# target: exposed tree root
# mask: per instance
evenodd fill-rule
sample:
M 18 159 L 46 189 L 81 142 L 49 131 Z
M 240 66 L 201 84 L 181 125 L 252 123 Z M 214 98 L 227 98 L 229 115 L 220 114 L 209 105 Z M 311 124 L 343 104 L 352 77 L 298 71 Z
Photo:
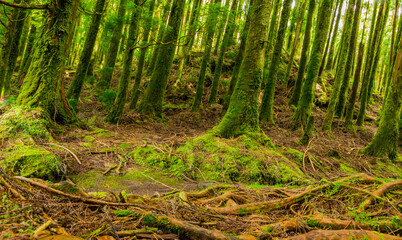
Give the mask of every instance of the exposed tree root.
M 205 204 L 214 203 L 230 199 L 235 200 L 243 204 L 244 203 L 249 203 L 249 201 L 243 197 L 236 194 L 230 191 L 216 197 L 203 200 L 198 200 L 193 203 L 195 203 L 204 205 Z
M 188 199 L 189 198 L 199 198 L 208 197 L 215 194 L 215 191 L 218 191 L 224 189 L 229 189 L 234 187 L 230 185 L 217 185 L 206 189 L 199 192 L 191 193 L 186 193 Z
M 305 234 L 292 237 L 283 239 L 284 240 L 347 240 L 354 239 L 359 240 L 357 239 L 366 240 L 385 240 L 383 239 L 392 240 L 401 240 L 402 238 L 400 237 L 384 234 L 379 233 L 371 231 L 361 230 L 315 230 Z
M 259 202 L 239 205 L 232 207 L 219 208 L 215 207 L 209 207 L 208 209 L 215 212 L 223 214 L 231 214 L 235 215 L 239 214 L 241 215 L 250 214 L 256 211 L 263 210 L 270 211 L 268 210 L 280 209 L 291 205 L 305 199 L 308 195 L 324 189 L 328 187 L 332 184 L 336 184 L 348 181 L 352 179 L 358 179 L 364 182 L 373 182 L 375 179 L 371 177 L 366 174 L 359 174 L 357 175 L 351 176 L 337 181 L 333 183 L 329 183 L 313 188 L 308 188 L 304 191 L 300 193 L 283 199 L 271 201 Z
M 383 184 L 382 186 L 372 193 L 373 196 L 369 198 L 360 205 L 359 210 L 362 211 L 368 208 L 376 198 L 374 197 L 380 197 L 387 191 L 392 188 L 396 186 L 401 187 L 402 185 L 402 180 L 399 180 L 395 181 Z

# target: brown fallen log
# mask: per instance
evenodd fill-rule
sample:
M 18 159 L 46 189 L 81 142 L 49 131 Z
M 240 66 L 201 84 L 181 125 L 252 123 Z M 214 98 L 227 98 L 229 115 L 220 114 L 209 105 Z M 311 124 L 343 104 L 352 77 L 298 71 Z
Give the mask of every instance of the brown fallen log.
M 253 203 L 247 204 L 243 204 L 232 207 L 225 207 L 221 208 L 215 207 L 208 207 L 207 209 L 221 214 L 244 215 L 250 214 L 256 211 L 263 210 L 270 210 L 283 208 L 300 201 L 305 199 L 308 195 L 317 192 L 330 186 L 334 184 L 337 184 L 348 181 L 352 179 L 358 179 L 365 182 L 372 182 L 376 180 L 372 177 L 371 177 L 364 173 L 343 178 L 339 180 L 332 183 L 327 183 L 317 187 L 313 188 L 308 188 L 304 191 L 298 194 L 285 198 L 277 200 L 260 202 Z
M 308 233 L 288 238 L 284 238 L 281 240 L 348 240 L 352 239 L 357 240 L 386 240 L 402 240 L 402 238 L 395 236 L 386 234 L 382 234 L 377 232 L 362 230 L 315 230 Z
M 373 196 L 369 198 L 360 205 L 359 210 L 359 211 L 363 211 L 369 207 L 376 198 L 374 197 L 380 197 L 386 192 L 392 188 L 398 186 L 402 186 L 402 180 L 398 180 L 396 181 L 395 181 L 387 183 L 384 184 L 371 194 L 373 195 Z

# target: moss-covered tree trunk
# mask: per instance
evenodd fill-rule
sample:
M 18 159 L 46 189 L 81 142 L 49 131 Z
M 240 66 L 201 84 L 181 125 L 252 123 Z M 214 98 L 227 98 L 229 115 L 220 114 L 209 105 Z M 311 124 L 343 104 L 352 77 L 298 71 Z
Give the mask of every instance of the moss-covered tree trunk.
M 382 46 L 383 38 L 386 26 L 388 22 L 389 11 L 390 3 L 389 5 L 389 0 L 387 0 L 386 3 L 385 11 L 383 15 L 383 19 L 381 21 L 380 31 L 380 35 L 378 40 L 377 49 L 375 53 L 373 65 L 370 73 L 368 90 L 368 94 L 367 98 L 366 105 L 370 102 L 371 97 L 373 93 L 373 86 L 374 86 L 377 74 L 377 70 L 379 62 L 381 57 L 380 57 L 382 50 Z
M 137 42 L 139 24 L 141 16 L 142 6 L 139 6 L 139 0 L 135 0 L 135 5 L 131 17 L 128 35 L 124 52 L 123 63 L 123 67 L 121 75 L 119 80 L 118 89 L 117 95 L 113 105 L 108 114 L 105 118 L 105 121 L 111 123 L 117 123 L 120 119 L 123 113 L 128 93 L 128 89 L 132 70 L 133 57 L 134 55 L 136 40 Z
M 335 48 L 335 44 L 338 32 L 339 25 L 341 16 L 342 14 L 343 4 L 344 0 L 340 0 L 339 9 L 338 7 L 338 12 L 335 25 L 332 36 L 329 51 L 328 57 L 325 69 L 328 70 L 332 69 L 332 66 Z
M 318 13 L 316 27 L 316 33 L 314 39 L 310 57 L 310 60 L 308 65 L 306 78 L 302 88 L 302 91 L 300 99 L 298 103 L 296 111 L 292 118 L 293 122 L 294 128 L 297 128 L 301 126 L 306 126 L 312 110 L 313 101 L 316 81 L 317 79 L 320 66 L 325 45 L 326 38 L 329 30 L 330 19 L 333 0 L 323 0 L 319 8 L 318 9 Z M 311 9 L 309 9 L 309 11 L 314 11 Z M 311 1 L 309 6 L 311 7 Z
M 20 42 L 23 30 L 25 23 L 25 19 L 27 15 L 27 11 L 25 10 L 18 10 L 17 18 L 13 26 L 14 29 L 13 32 L 12 40 L 9 51 L 9 55 L 6 64 L 7 65 L 6 70 L 4 77 L 2 94 L 0 95 L 4 96 L 5 93 L 9 93 L 12 79 L 12 75 L 13 75 L 17 60 L 20 46 Z
M 218 51 L 221 45 L 221 38 L 225 28 L 225 25 L 227 25 L 229 11 L 230 5 L 231 0 L 226 0 L 225 3 L 225 4 L 221 10 L 222 13 L 217 30 L 217 35 L 215 39 L 215 46 L 213 52 L 214 56 L 218 54 Z M 233 2 L 232 4 L 232 9 L 233 7 Z
M 296 0 L 295 3 L 295 4 L 291 12 L 291 17 L 289 23 L 288 39 L 287 41 L 286 50 L 289 52 L 291 49 L 291 47 L 294 35 L 294 32 L 296 28 L 296 23 L 297 23 L 299 18 L 298 17 L 301 12 L 302 4 L 306 1 L 300 0 Z
M 148 12 L 145 17 L 145 24 L 144 29 L 141 46 L 140 55 L 137 65 L 137 69 L 135 77 L 135 81 L 134 85 L 132 89 L 132 99 L 129 107 L 130 109 L 134 109 L 136 107 L 137 103 L 140 93 L 140 86 L 143 74 L 143 72 L 145 61 L 146 54 L 149 35 L 152 25 L 152 20 L 155 3 L 155 0 L 151 0 Z
M 343 30 L 342 37 L 340 45 L 340 54 L 338 64 L 336 71 L 332 94 L 325 116 L 323 124 L 323 130 L 330 132 L 331 130 L 336 104 L 338 100 L 340 92 L 340 88 L 343 80 L 344 79 L 346 64 L 351 36 L 351 32 L 353 23 L 354 9 L 356 0 L 350 0 L 347 10 L 347 15 L 345 19 L 345 25 Z
M 180 59 L 179 68 L 178 78 L 179 82 L 181 80 L 184 66 L 188 63 L 189 58 L 191 50 L 193 46 L 196 33 L 197 30 L 199 26 L 199 21 L 198 23 L 202 0 L 195 0 L 194 2 L 194 6 L 193 6 L 188 28 L 186 40 L 186 45 L 184 48 L 182 58 Z
M 269 16 L 270 0 L 254 0 L 252 8 L 250 27 L 244 58 L 241 64 L 238 80 L 234 91 L 231 98 L 229 107 L 223 119 L 215 129 L 215 134 L 224 138 L 235 137 L 244 134 L 256 133 L 260 131 L 258 113 L 258 101 L 262 79 L 262 74 L 264 63 L 264 40 L 267 39 L 267 32 Z
M 305 70 L 307 63 L 308 56 L 307 56 L 310 45 L 311 34 L 311 30 L 312 26 L 315 7 L 315 0 L 309 0 L 309 6 L 307 19 L 303 43 L 299 66 L 298 73 L 294 88 L 293 89 L 292 95 L 289 102 L 289 105 L 292 105 L 297 106 L 299 100 L 304 78 Z
M 119 6 L 117 14 L 116 23 L 114 27 L 107 54 L 106 55 L 105 64 L 102 69 L 100 78 L 96 86 L 97 91 L 101 92 L 109 88 L 113 74 L 117 58 L 120 42 L 122 35 L 122 31 L 124 23 L 124 19 L 126 12 L 126 8 L 127 0 L 120 0 Z
M 217 61 L 214 74 L 211 90 L 208 101 L 208 104 L 216 103 L 217 102 L 217 98 L 220 78 L 221 75 L 223 62 L 225 54 L 227 48 L 231 42 L 233 36 L 235 24 L 235 19 L 237 8 L 237 0 L 233 0 L 229 16 L 224 35 L 221 46 L 219 51 L 219 55 Z
M 401 111 L 402 99 L 402 38 L 399 43 L 398 51 L 394 67 L 393 75 L 389 94 L 384 102 L 384 106 L 379 126 L 377 131 L 374 137 L 369 145 L 365 148 L 363 150 L 364 153 L 372 156 L 381 157 L 387 154 L 390 159 L 397 159 L 398 155 L 398 151 L 399 125 Z
M 271 15 L 270 19 L 269 34 L 268 32 L 267 45 L 265 50 L 266 52 L 265 57 L 266 59 L 264 67 L 264 72 L 263 77 L 265 80 L 267 73 L 266 69 L 267 70 L 271 61 L 269 58 L 270 58 L 272 49 L 274 45 L 275 41 L 275 37 L 277 33 L 277 27 L 278 29 L 277 23 L 277 19 L 279 15 L 280 17 L 280 8 L 282 4 L 282 0 L 275 0 L 273 7 L 272 15 Z M 265 84 L 264 81 L 263 84 Z
M 34 46 L 34 42 L 36 39 L 36 33 L 37 29 L 35 24 L 32 20 L 31 22 L 31 27 L 28 36 L 26 47 L 20 66 L 17 80 L 19 81 L 18 85 L 22 84 L 23 79 L 24 79 L 28 69 L 31 62 L 30 60 L 32 52 Z
M 166 0 L 166 1 L 163 6 L 163 12 L 161 21 L 160 21 L 157 39 L 157 43 L 161 43 L 164 37 L 166 24 L 169 14 L 171 7 L 172 0 Z M 147 76 L 148 76 L 152 75 L 157 59 L 161 46 L 157 44 L 155 48 L 154 48 L 150 62 L 148 66 L 147 72 Z
M 373 31 L 372 39 L 373 40 L 369 41 L 370 46 L 368 46 L 369 50 L 367 52 L 366 64 L 364 72 L 364 76 L 362 85 L 361 90 L 360 107 L 358 115 L 356 122 L 356 125 L 361 126 L 363 125 L 364 121 L 367 104 L 368 92 L 370 81 L 370 76 L 373 68 L 372 67 L 374 62 L 374 58 L 379 40 L 380 36 L 380 32 L 384 10 L 385 4 L 385 0 L 382 0 L 375 25 L 375 29 Z M 374 22 L 374 17 L 373 20 Z
M 235 60 L 235 64 L 233 69 L 231 78 L 227 95 L 225 96 L 224 109 L 225 111 L 229 107 L 230 99 L 233 92 L 239 76 L 239 72 L 240 68 L 245 52 L 250 23 L 251 13 L 252 12 L 253 0 L 251 0 L 250 3 L 247 13 L 246 18 L 240 37 L 240 44 L 238 52 Z
M 202 103 L 202 99 L 204 91 L 204 84 L 206 72 L 208 65 L 210 61 L 210 57 L 212 49 L 212 45 L 216 27 L 221 1 L 219 0 L 215 0 L 213 5 L 212 3 L 208 12 L 208 16 L 206 22 L 207 28 L 206 37 L 206 41 L 204 47 L 204 51 L 202 60 L 200 70 L 199 76 L 197 84 L 196 93 L 193 102 L 191 111 L 196 112 L 200 110 Z
M 263 80 L 266 85 L 264 91 L 260 112 L 260 120 L 274 125 L 273 113 L 273 109 L 275 88 L 278 67 L 280 63 L 281 55 L 287 28 L 292 0 L 284 0 L 283 6 L 281 14 L 280 22 L 273 54 L 272 57 L 267 78 Z
M 364 49 L 364 44 L 360 42 L 358 58 L 355 73 L 354 80 L 352 88 L 352 91 L 350 95 L 349 104 L 348 104 L 345 116 L 345 127 L 348 129 L 352 129 L 353 112 L 355 104 L 357 97 L 358 88 L 360 80 L 362 61 L 363 61 Z
M 349 79 L 353 68 L 353 64 L 355 56 L 356 45 L 358 33 L 360 26 L 360 16 L 361 10 L 362 0 L 357 0 L 355 8 L 353 24 L 350 40 L 348 54 L 345 69 L 344 75 L 340 89 L 339 94 L 338 101 L 336 105 L 335 112 L 335 116 L 339 118 L 343 117 L 344 110 L 346 102 L 346 98 L 349 87 Z
M 170 72 L 172 67 L 174 55 L 176 47 L 175 43 L 177 42 L 185 5 L 185 0 L 174 0 L 172 6 L 169 18 L 168 26 L 163 38 L 163 43 L 171 43 L 169 44 L 160 45 L 160 51 L 155 66 L 155 70 L 152 74 L 150 81 L 144 94 L 144 96 L 139 106 L 139 112 L 147 115 L 153 118 L 162 118 L 163 110 L 162 112 L 163 99 L 166 89 Z
M 106 0 L 97 0 L 94 9 L 94 13 L 92 16 L 90 25 L 87 34 L 83 49 L 81 53 L 80 60 L 78 65 L 77 70 L 69 87 L 66 96 L 69 100 L 73 108 L 77 108 L 79 96 L 80 96 L 86 75 L 88 67 L 90 63 L 98 32 L 102 16 L 103 16 L 104 8 Z
M 329 32 L 328 36 L 328 40 L 326 42 L 326 46 L 323 57 L 322 58 L 322 62 L 319 71 L 319 78 L 320 78 L 324 69 L 327 57 L 327 56 L 329 49 L 330 46 L 332 33 L 334 29 L 335 19 L 337 15 L 337 12 L 340 6 L 339 1 L 340 0 L 337 0 L 335 7 L 336 5 L 336 7 L 334 11 L 333 11 L 331 23 Z
M 15 33 L 16 32 L 15 25 L 18 20 L 19 13 L 22 11 L 16 8 L 13 8 L 10 12 L 10 14 L 8 22 L 5 30 L 4 39 L 2 42 L 2 46 L 0 54 L 0 93 L 1 93 L 5 84 L 6 80 L 6 74 L 8 67 L 9 59 L 11 50 L 14 43 L 14 39 Z M 19 5 L 20 1 L 21 0 L 15 0 L 14 3 Z
M 50 9 L 45 15 L 43 25 L 38 36 L 32 56 L 32 63 L 28 71 L 16 102 L 19 105 L 26 107 L 42 107 L 51 117 L 51 119 L 62 122 L 66 122 L 76 120 L 65 99 L 63 91 L 63 81 L 65 61 L 67 58 L 69 46 L 71 38 L 73 22 L 75 18 L 78 6 L 78 0 L 54 0 L 49 4 Z
M 294 38 L 293 47 L 291 53 L 289 57 L 289 60 L 287 68 L 285 75 L 285 81 L 288 82 L 289 80 L 290 75 L 292 67 L 294 64 L 294 58 L 297 50 L 298 40 L 299 42 L 299 37 L 301 30 L 304 18 L 305 9 L 307 1 L 308 0 L 304 0 L 302 4 L 300 9 L 298 18 L 297 19 L 297 23 L 296 30 Z M 289 35 L 289 37 L 288 41 L 292 42 L 292 39 Z M 290 46 L 288 46 L 288 49 L 290 49 Z M 292 33 L 289 34 L 292 35 L 294 34 Z

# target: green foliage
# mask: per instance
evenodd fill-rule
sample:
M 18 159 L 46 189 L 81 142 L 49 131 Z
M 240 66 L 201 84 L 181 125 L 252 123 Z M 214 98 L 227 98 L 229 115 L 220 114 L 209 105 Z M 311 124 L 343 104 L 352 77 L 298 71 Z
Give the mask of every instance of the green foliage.
M 136 213 L 130 210 L 117 210 L 114 212 L 116 216 L 121 217 L 125 217 L 133 214 Z
M 104 107 L 109 108 L 107 109 L 111 108 L 116 98 L 117 94 L 118 93 L 110 89 L 108 89 L 104 91 L 99 95 L 98 100 L 104 104 Z

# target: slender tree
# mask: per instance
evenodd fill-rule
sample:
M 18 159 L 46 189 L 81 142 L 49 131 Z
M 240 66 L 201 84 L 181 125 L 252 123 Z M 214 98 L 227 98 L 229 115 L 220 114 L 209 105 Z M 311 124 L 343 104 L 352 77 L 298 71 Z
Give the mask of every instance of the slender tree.
M 267 122 L 274 125 L 273 114 L 273 108 L 275 88 L 277 73 L 283 46 L 288 22 L 290 13 L 290 9 L 292 0 L 284 0 L 277 37 L 273 54 L 267 78 L 263 80 L 266 84 L 264 91 L 263 98 L 261 106 L 260 115 L 260 121 Z
M 342 118 L 346 102 L 346 98 L 349 85 L 349 79 L 352 71 L 355 54 L 356 45 L 358 33 L 360 26 L 360 17 L 362 0 L 357 0 L 354 15 L 353 26 L 351 34 L 349 48 L 348 53 L 343 80 L 340 88 L 338 100 L 335 110 L 335 117 Z
M 307 54 L 310 46 L 311 32 L 312 25 L 315 7 L 315 0 L 310 0 L 309 2 L 309 6 L 307 19 L 303 43 L 301 56 L 300 61 L 297 78 L 294 86 L 292 95 L 289 102 L 289 105 L 293 105 L 297 107 L 300 96 L 301 90 L 303 85 L 305 70 L 307 63 L 307 58 L 308 58 Z
M 235 23 L 234 24 L 237 8 L 237 0 L 233 0 L 230 12 L 223 39 L 222 43 L 220 47 L 219 55 L 217 61 L 214 74 L 211 90 L 208 101 L 208 104 L 216 103 L 217 99 L 219 83 L 222 70 L 222 67 L 225 54 L 227 48 L 231 42 L 233 35 L 234 31 Z
M 140 56 L 137 65 L 137 70 L 135 78 L 135 82 L 132 91 L 132 98 L 129 109 L 133 109 L 136 107 L 140 92 L 139 88 L 141 83 L 143 70 L 145 62 L 146 53 L 147 51 L 147 47 L 146 47 L 148 43 L 149 35 L 152 25 L 152 20 L 155 3 L 155 0 L 151 0 L 149 5 L 149 9 L 147 14 L 145 17 L 145 24 L 143 36 L 141 45 Z
M 140 113 L 142 113 L 154 118 L 162 118 L 162 107 L 164 94 L 166 90 L 168 78 L 171 70 L 176 46 L 175 44 L 177 40 L 184 11 L 185 0 L 174 0 L 173 2 L 166 33 L 163 38 L 163 42 L 168 44 L 161 45 L 157 60 L 155 66 L 155 70 L 152 74 L 151 78 L 138 109 Z
M 235 137 L 243 134 L 258 133 L 261 131 L 259 126 L 258 111 L 258 98 L 260 91 L 262 79 L 262 74 L 264 63 L 264 39 L 267 39 L 267 32 L 269 13 L 270 0 L 254 0 L 252 8 L 249 33 L 244 58 L 241 64 L 238 80 L 234 91 L 231 97 L 229 108 L 222 120 L 215 129 L 215 134 L 224 138 Z
M 331 41 L 330 48 L 327 61 L 326 68 L 324 69 L 328 70 L 332 69 L 333 57 L 335 49 L 335 44 L 338 32 L 338 31 L 340 20 L 342 13 L 342 9 L 344 0 L 340 0 L 338 11 L 338 15 L 337 16 L 335 25 L 332 36 Z
M 202 60 L 201 65 L 200 72 L 197 84 L 196 92 L 193 103 L 191 111 L 196 112 L 201 108 L 202 101 L 202 97 L 204 92 L 204 84 L 206 72 L 210 59 L 214 34 L 215 34 L 215 30 L 221 2 L 220 0 L 215 0 L 214 4 L 211 4 L 209 9 L 207 18 L 206 22 L 207 28 L 206 37 L 206 41 L 204 47 L 204 51 Z
M 31 21 L 31 25 L 30 30 L 28 36 L 26 47 L 20 66 L 17 79 L 19 82 L 18 86 L 19 85 L 23 83 L 22 82 L 26 74 L 31 62 L 31 55 L 33 50 L 34 44 L 36 37 L 37 28 L 34 21 Z
M 79 96 L 80 96 L 83 84 L 86 77 L 87 70 L 91 60 L 92 55 L 100 24 L 102 16 L 103 16 L 104 8 L 106 0 L 97 0 L 94 9 L 94 13 L 92 16 L 90 25 L 88 30 L 87 35 L 81 55 L 77 70 L 71 83 L 67 91 L 66 95 L 69 100 L 71 105 L 75 109 L 77 108 Z
M 297 25 L 295 34 L 293 46 L 292 51 L 289 57 L 289 61 L 286 72 L 285 77 L 285 81 L 288 82 L 289 80 L 290 75 L 292 67 L 294 63 L 293 62 L 297 50 L 298 40 L 299 42 L 299 37 L 301 30 L 304 18 L 304 14 L 307 1 L 308 0 L 303 0 L 297 21 Z M 292 41 L 290 37 L 288 41 Z M 289 48 L 287 49 L 290 49 L 290 45 Z
M 318 9 L 318 13 L 316 27 L 316 31 L 311 52 L 310 57 L 309 65 L 308 65 L 306 78 L 304 82 L 300 99 L 298 103 L 296 111 L 292 118 L 293 122 L 294 128 L 298 128 L 300 126 L 306 126 L 308 120 L 311 115 L 316 81 L 317 81 L 319 69 L 321 62 L 324 49 L 325 45 L 326 38 L 329 30 L 330 19 L 333 0 L 323 0 L 319 8 Z M 309 9 L 309 11 L 313 11 L 313 9 Z M 310 1 L 310 8 L 312 3 Z
M 398 159 L 398 148 L 397 144 L 399 135 L 399 123 L 401 114 L 402 96 L 402 39 L 399 39 L 399 45 L 397 55 L 393 72 L 392 82 L 391 82 L 389 94 L 385 100 L 382 115 L 379 126 L 375 135 L 371 142 L 367 147 L 363 149 L 363 153 L 373 156 L 379 157 L 383 156 L 387 154 L 390 159 Z
M 245 52 L 247 40 L 250 25 L 251 11 L 252 13 L 253 0 L 250 0 L 250 4 L 247 13 L 245 22 L 242 31 L 240 35 L 240 43 L 238 53 L 235 60 L 235 64 L 233 69 L 231 78 L 227 95 L 225 97 L 224 108 L 226 111 L 229 106 L 230 98 L 233 92 L 239 76 L 239 72 L 241 64 L 243 60 Z
M 128 37 L 124 53 L 123 61 L 124 63 L 122 73 L 119 80 L 118 90 L 116 98 L 113 105 L 105 119 L 108 123 L 117 123 L 120 119 L 123 113 L 127 97 L 129 84 L 132 68 L 133 57 L 135 49 L 134 49 L 138 34 L 139 23 L 141 17 L 142 5 L 140 5 L 139 0 L 135 0 L 135 4 L 134 8 L 132 12 L 130 24 L 129 29 Z
M 330 132 L 331 130 L 336 104 L 339 98 L 341 84 L 344 77 L 345 73 L 346 64 L 350 41 L 353 21 L 354 9 L 356 0 L 350 0 L 345 21 L 345 25 L 343 30 L 342 37 L 340 45 L 340 53 L 338 65 L 336 69 L 335 80 L 331 97 L 324 120 L 323 125 L 323 130 Z
M 109 88 L 113 74 L 117 58 L 120 41 L 122 37 L 122 31 L 124 23 L 124 19 L 126 12 L 126 8 L 127 0 L 120 0 L 118 11 L 116 19 L 116 23 L 114 27 L 107 54 L 106 55 L 105 64 L 102 69 L 100 78 L 96 86 L 99 93 Z
M 362 83 L 361 96 L 360 107 L 356 123 L 358 126 L 362 126 L 364 122 L 366 108 L 367 106 L 368 93 L 371 73 L 373 70 L 374 57 L 379 43 L 382 21 L 384 10 L 385 4 L 385 0 L 382 0 L 379 11 L 377 19 L 373 33 L 372 41 L 370 43 L 370 51 L 367 52 L 367 59 L 364 75 L 364 79 L 367 79 Z
M 215 42 L 215 46 L 213 52 L 214 56 L 218 54 L 218 51 L 221 45 L 221 41 L 222 33 L 223 33 L 225 29 L 225 25 L 227 25 L 228 18 L 228 14 L 230 10 L 230 0 L 225 0 L 225 4 L 222 9 L 221 8 L 222 13 L 217 30 L 217 34 Z M 233 7 L 233 2 L 232 4 L 232 9 Z M 237 3 L 237 1 L 235 2 Z M 236 5 L 237 8 L 237 4 Z
M 166 0 L 163 6 L 163 12 L 161 21 L 160 21 L 157 39 L 157 43 L 161 43 L 164 37 L 166 27 L 166 23 L 168 19 L 169 13 L 171 9 L 172 0 Z M 147 76 L 150 76 L 153 72 L 161 46 L 162 45 L 156 45 L 156 46 L 153 51 L 152 55 L 147 71 Z

